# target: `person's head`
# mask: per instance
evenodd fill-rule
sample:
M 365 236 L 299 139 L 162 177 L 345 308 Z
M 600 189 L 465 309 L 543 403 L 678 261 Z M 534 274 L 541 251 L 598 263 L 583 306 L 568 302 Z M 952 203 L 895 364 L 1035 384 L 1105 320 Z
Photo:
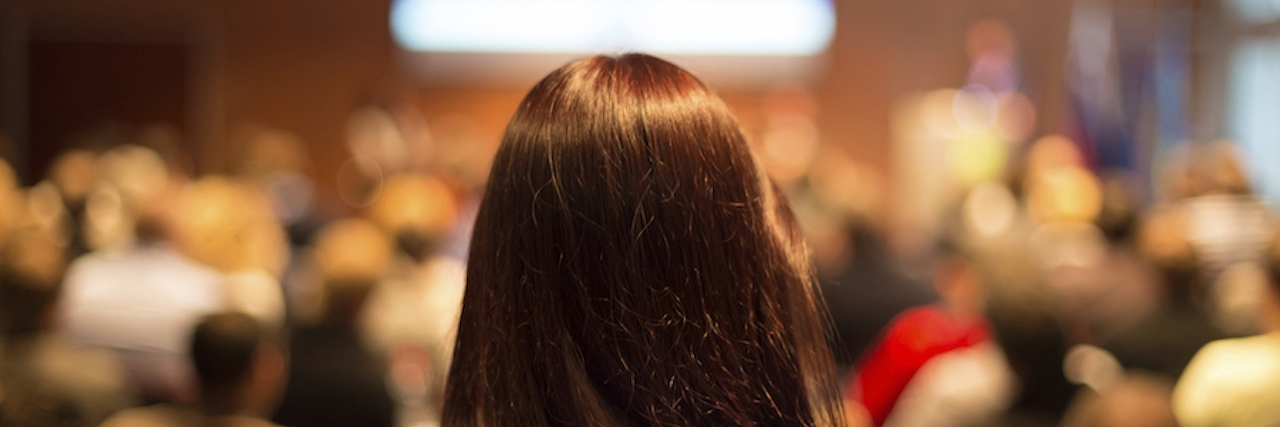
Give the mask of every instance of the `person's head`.
M 453 227 L 458 210 L 456 198 L 448 186 L 441 180 L 428 175 L 414 174 L 401 174 L 387 179 L 379 195 L 369 208 L 367 214 L 370 219 L 389 234 L 395 236 L 396 246 L 400 253 L 420 262 L 431 254 L 437 245 Z
M 944 238 L 939 241 L 937 248 L 936 263 L 934 271 L 934 286 L 942 300 L 954 313 L 965 315 L 981 315 L 985 305 L 986 287 L 975 260 L 957 239 Z
M 247 414 L 261 416 L 267 415 L 283 384 L 284 358 L 273 334 L 250 315 L 238 312 L 225 312 L 205 316 L 199 321 L 192 335 L 190 346 L 190 354 L 200 388 L 200 401 L 202 410 L 211 415 Z
M 1229 140 L 1224 139 L 1216 141 L 1205 147 L 1204 173 L 1209 193 L 1240 195 L 1250 194 L 1252 190 L 1245 163 L 1241 159 L 1242 154 L 1239 145 Z
M 47 177 L 55 186 L 62 197 L 68 204 L 77 205 L 82 203 L 92 189 L 93 184 L 97 176 L 96 154 L 88 150 L 77 149 L 63 152 L 55 159 L 47 172 Z
M 815 290 L 788 206 L 753 159 L 741 130 L 723 102 L 696 78 L 672 64 L 648 55 L 580 59 L 552 72 L 531 90 L 510 122 L 497 153 L 475 225 L 467 273 L 467 285 L 444 407 L 444 425 L 820 425 L 838 423 L 838 404 Z
M 1141 193 L 1136 174 L 1125 171 L 1108 170 L 1101 177 L 1102 203 L 1098 216 L 1095 220 L 1095 224 L 1103 233 L 1112 245 L 1123 246 L 1132 246 L 1138 230 L 1139 209 L 1141 201 L 1139 199 Z
M 389 237 L 371 222 L 359 219 L 346 219 L 327 225 L 317 236 L 313 245 L 316 266 L 323 286 L 322 321 L 335 324 L 354 324 L 359 315 L 369 294 L 390 267 L 393 254 L 393 244 Z
M 261 188 L 239 178 L 216 175 L 208 175 L 183 187 L 173 198 L 171 209 L 173 240 L 184 253 L 195 260 L 226 273 L 255 269 L 264 270 L 277 277 L 282 275 L 288 251 L 286 236 L 282 227 L 272 210 L 271 201 Z
M 1199 295 L 1204 289 L 1197 289 L 1197 283 L 1200 276 L 1199 259 L 1196 251 L 1185 233 L 1188 227 L 1185 212 L 1178 210 L 1160 210 L 1150 214 L 1144 219 L 1139 231 L 1139 249 L 1141 254 L 1153 267 L 1163 286 L 1164 296 L 1167 303 L 1178 305 L 1195 303 L 1203 297 Z
M 33 229 L 26 229 L 15 232 L 6 239 L 0 237 L 0 288 L 0 340 L 33 337 L 50 327 L 49 322 L 53 308 L 60 294 L 65 268 L 65 248 L 44 232 Z
M 92 229 L 102 233 L 119 226 L 114 224 L 133 222 L 134 234 L 138 242 L 150 243 L 167 241 L 170 237 L 170 198 L 175 195 L 170 185 L 170 177 L 167 163 L 161 155 L 150 148 L 137 145 L 122 145 L 106 151 L 99 155 L 95 163 L 99 181 L 95 188 L 87 197 L 89 206 L 111 206 L 115 209 L 91 208 L 86 210 L 84 219 Z M 100 247 L 112 244 L 110 236 L 98 236 L 96 244 Z M 93 202 L 107 194 L 114 203 Z
M 1008 366 L 1021 386 L 1018 395 L 1012 403 L 1015 408 L 1053 417 L 1060 416 L 1066 409 L 1077 389 L 1065 376 L 1063 365 L 1068 349 L 1068 339 L 1057 299 L 1042 288 L 1024 287 L 1004 283 L 995 287 L 987 299 L 985 313 L 995 340 L 1001 349 Z

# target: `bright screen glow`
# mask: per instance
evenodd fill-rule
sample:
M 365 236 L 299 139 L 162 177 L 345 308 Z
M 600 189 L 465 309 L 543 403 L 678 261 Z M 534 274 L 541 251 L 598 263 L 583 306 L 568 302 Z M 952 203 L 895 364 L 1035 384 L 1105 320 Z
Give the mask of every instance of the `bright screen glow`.
M 705 55 L 815 55 L 824 51 L 834 35 L 835 19 L 831 0 L 397 0 L 393 6 L 391 24 L 396 41 L 407 50 L 433 52 L 552 53 L 585 53 L 629 50 L 657 53 Z

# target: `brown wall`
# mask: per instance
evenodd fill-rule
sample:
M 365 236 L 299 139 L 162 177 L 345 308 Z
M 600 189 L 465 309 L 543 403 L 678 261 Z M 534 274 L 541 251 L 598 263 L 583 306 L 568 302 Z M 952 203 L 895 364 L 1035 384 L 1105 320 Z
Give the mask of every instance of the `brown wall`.
M 847 148 L 855 157 L 887 178 L 880 206 L 887 206 L 893 187 L 891 113 L 898 98 L 913 92 L 963 85 L 969 63 L 964 46 L 966 32 L 972 24 L 986 18 L 998 19 L 1009 25 L 1018 39 L 1022 81 L 1021 86 L 1040 112 L 1039 131 L 1045 132 L 1057 129 L 1056 119 L 1060 112 L 1071 0 L 1020 1 L 1016 0 L 904 0 L 886 1 L 858 0 L 837 2 L 838 30 L 830 49 L 832 57 L 830 73 L 817 92 L 821 94 L 822 118 L 820 125 L 827 141 Z M 891 213 L 881 210 L 881 220 Z
M 281 0 L 263 1 L 243 0 L 219 2 L 218 9 L 222 19 L 224 106 L 224 129 L 232 133 L 243 124 L 265 125 L 295 132 L 311 149 L 315 180 L 322 190 L 333 190 L 337 168 L 346 157 L 344 138 L 346 116 L 389 74 L 391 42 L 388 27 L 389 1 L 309 0 Z M 216 170 L 228 166 L 243 147 L 226 147 L 218 161 L 210 165 Z
M 442 126 L 446 144 L 460 117 L 468 117 L 468 140 L 482 157 L 490 153 L 526 88 L 449 86 L 415 81 L 399 74 L 388 26 L 389 1 L 313 0 L 241 0 L 174 2 L 162 0 L 112 0 L 92 3 L 88 13 L 80 1 L 34 1 L 7 8 L 4 33 L 85 39 L 121 37 L 177 39 L 187 44 L 191 63 L 186 95 L 189 113 L 185 131 L 190 132 L 201 171 L 223 171 L 232 165 L 240 150 L 231 137 L 240 125 L 254 123 L 296 131 L 312 150 L 315 177 L 323 190 L 332 189 L 337 168 L 346 156 L 343 140 L 345 116 L 367 96 L 383 92 L 390 82 L 410 82 L 408 91 L 432 127 Z M 909 92 L 962 85 L 967 64 L 962 40 L 969 25 L 987 16 L 1007 21 L 1021 40 L 1023 86 L 1041 110 L 1041 129 L 1052 129 L 1060 102 L 1070 0 L 975 0 L 846 0 L 837 2 L 838 29 L 829 53 L 828 74 L 812 85 L 820 107 L 819 125 L 825 142 L 845 147 L 859 160 L 890 179 L 893 153 L 890 114 L 894 101 Z M 759 120 L 762 91 L 740 90 L 722 94 L 750 127 Z M 81 34 L 65 23 L 75 21 L 103 28 L 95 34 Z M 13 32 L 14 10 L 26 19 L 28 29 Z M 0 124 L 12 128 L 17 116 L 7 113 Z M 12 71 L 12 60 L 0 70 Z
M 173 120 L 172 111 L 136 117 L 128 124 L 139 125 L 151 120 L 161 120 L 179 126 L 188 136 L 198 171 L 221 172 L 232 167 L 242 148 L 234 145 L 233 131 L 248 123 L 293 130 L 311 147 L 317 180 L 323 190 L 331 189 L 335 171 L 345 155 L 343 136 L 346 115 L 389 74 L 391 42 L 387 26 L 389 1 L 297 0 L 252 1 L 244 0 L 174 2 L 165 0 L 117 0 L 90 2 L 50 0 L 8 3 L 1 9 L 3 46 L 15 46 L 25 52 L 0 57 L 0 71 L 5 74 L 0 92 L 0 106 L 5 107 L 0 126 L 14 137 L 20 162 L 38 144 L 51 143 L 31 134 L 33 120 L 50 120 L 72 128 L 82 124 L 26 107 L 33 79 L 49 77 L 31 75 L 42 61 L 30 61 L 31 46 L 42 47 L 48 42 L 107 43 L 127 51 L 132 46 L 169 45 L 186 52 L 186 75 L 180 77 L 185 120 Z M 79 55 L 81 61 L 67 66 L 87 71 L 94 67 L 87 59 L 101 59 L 114 67 L 140 67 L 121 55 Z M 120 92 L 149 90 L 146 85 L 103 89 Z M 32 172 L 44 169 L 42 165 L 27 165 Z M 80 80 L 75 73 L 56 77 Z M 96 96 L 100 91 L 85 90 L 85 96 Z

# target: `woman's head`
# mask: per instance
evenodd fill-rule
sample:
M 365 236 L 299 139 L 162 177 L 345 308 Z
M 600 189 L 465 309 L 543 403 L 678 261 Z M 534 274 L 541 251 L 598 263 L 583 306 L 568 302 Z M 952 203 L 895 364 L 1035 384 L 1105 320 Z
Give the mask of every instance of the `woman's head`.
M 721 101 L 697 79 L 670 63 L 646 55 L 581 59 L 552 72 L 532 89 L 511 120 L 496 156 L 475 227 L 455 356 L 447 390 L 445 422 L 454 425 L 802 425 L 834 423 L 837 403 L 817 298 L 787 204 L 763 177 L 735 120 Z

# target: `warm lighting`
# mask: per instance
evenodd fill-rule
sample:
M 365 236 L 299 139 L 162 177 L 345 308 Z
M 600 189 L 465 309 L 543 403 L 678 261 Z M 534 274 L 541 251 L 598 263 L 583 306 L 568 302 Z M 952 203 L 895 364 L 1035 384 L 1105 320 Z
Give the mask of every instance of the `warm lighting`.
M 1048 221 L 1059 221 L 1087 223 L 1093 221 L 1101 210 L 1102 198 L 1100 184 L 1095 176 L 1084 168 L 1066 166 L 1047 169 L 1034 174 L 1027 184 L 1031 211 L 1040 219 Z
M 1070 222 L 1052 222 L 1039 226 L 1027 239 L 1042 268 L 1046 271 L 1052 271 L 1059 268 L 1088 268 L 1098 266 L 1105 258 L 1107 251 L 1106 241 L 1100 230 L 1090 223 Z
M 1029 175 L 1034 175 L 1046 170 L 1061 167 L 1084 167 L 1082 155 L 1073 141 L 1061 135 L 1046 135 L 1033 143 L 1027 155 L 1026 166 Z
M 399 0 L 393 6 L 391 22 L 395 38 L 405 49 L 417 51 L 473 52 L 572 53 L 629 50 L 673 54 L 795 55 L 818 54 L 828 46 L 834 31 L 834 15 L 831 2 L 822 0 L 656 0 L 648 1 L 586 0 Z
M 969 133 L 950 142 L 948 150 L 948 161 L 955 178 L 967 186 L 971 186 L 999 178 L 1004 172 L 1008 157 L 1008 148 L 1006 144 L 998 139 L 992 133 Z
M 1034 105 L 1026 96 L 1016 92 L 1006 92 L 996 96 L 998 114 L 994 130 L 999 138 L 1010 144 L 1017 145 L 1024 143 L 1031 135 L 1034 130 L 1036 115 Z
M 1068 379 L 1074 383 L 1084 385 L 1097 392 L 1101 392 L 1116 384 L 1124 374 L 1123 367 L 1112 354 L 1101 348 L 1092 345 L 1080 344 L 1071 348 L 1064 359 L 1064 373 Z
M 1011 229 L 1019 214 L 1017 200 L 1007 187 L 998 183 L 985 183 L 973 189 L 966 198 L 963 205 L 964 219 L 967 228 L 975 234 L 982 237 L 993 237 L 1002 235 Z
M 920 101 L 920 113 L 922 122 L 931 135 L 935 137 L 948 139 L 957 137 L 963 134 L 963 130 L 957 122 L 954 110 L 954 106 L 958 91 L 951 89 L 939 89 L 927 93 Z
M 802 177 L 809 169 L 819 146 L 820 138 L 818 127 L 812 120 L 801 114 L 782 114 L 768 119 L 768 124 L 762 139 L 766 165 L 770 176 L 786 186 Z
M 963 88 L 956 93 L 952 103 L 953 113 L 957 124 L 966 131 L 974 133 L 987 132 L 995 126 L 998 112 L 998 101 L 996 96 L 986 87 L 978 85 L 971 85 Z
M 355 156 L 344 161 L 337 171 L 336 184 L 336 190 L 340 199 L 349 206 L 361 208 L 369 205 L 376 200 L 382 189 L 384 179 L 382 168 L 370 158 Z

